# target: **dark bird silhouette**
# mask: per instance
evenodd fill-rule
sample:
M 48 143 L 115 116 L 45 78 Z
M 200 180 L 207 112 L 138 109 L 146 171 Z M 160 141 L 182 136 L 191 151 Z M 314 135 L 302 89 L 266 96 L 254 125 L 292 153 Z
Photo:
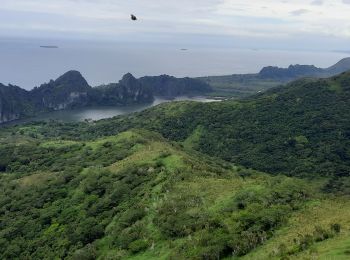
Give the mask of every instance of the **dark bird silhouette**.
M 135 15 L 131 14 L 131 20 L 136 21 L 137 19 L 137 17 Z

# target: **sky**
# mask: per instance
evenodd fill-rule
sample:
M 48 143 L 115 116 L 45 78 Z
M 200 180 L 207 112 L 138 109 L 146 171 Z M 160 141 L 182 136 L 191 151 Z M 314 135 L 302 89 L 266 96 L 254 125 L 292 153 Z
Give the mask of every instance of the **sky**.
M 67 39 L 81 39 L 143 43 L 193 44 L 200 45 L 260 48 L 333 50 L 348 50 L 350 35 L 350 0 L 177 0 L 173 1 L 167 0 L 1 0 L 0 9 L 0 40 L 8 37 Z M 138 21 L 132 22 L 129 14 L 134 14 L 138 17 Z

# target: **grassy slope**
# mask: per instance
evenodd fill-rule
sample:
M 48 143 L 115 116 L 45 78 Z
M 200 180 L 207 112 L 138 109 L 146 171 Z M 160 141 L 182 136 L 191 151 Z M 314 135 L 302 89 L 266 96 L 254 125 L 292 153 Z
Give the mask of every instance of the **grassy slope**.
M 338 236 L 313 244 L 308 248 L 301 252 L 297 252 L 289 255 L 290 259 L 323 259 L 327 260 L 336 259 L 349 259 L 350 242 L 349 244 L 350 236 L 350 210 L 349 212 L 350 204 L 347 198 L 321 198 L 323 199 L 314 200 L 307 204 L 304 209 L 292 215 L 288 222 L 288 224 L 277 232 L 274 238 L 269 241 L 264 245 L 246 256 L 242 259 L 280 259 L 278 253 L 281 249 L 281 245 L 285 245 L 288 250 L 293 250 L 293 246 L 295 246 L 294 239 L 299 239 L 303 235 L 312 234 L 317 226 L 328 226 L 332 223 L 341 223 L 343 231 Z

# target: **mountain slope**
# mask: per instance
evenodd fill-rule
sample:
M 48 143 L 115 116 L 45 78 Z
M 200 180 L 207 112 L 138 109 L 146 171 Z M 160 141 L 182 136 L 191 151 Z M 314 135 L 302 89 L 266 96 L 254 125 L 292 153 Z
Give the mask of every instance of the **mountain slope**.
M 350 58 L 344 58 L 332 66 L 329 66 L 331 67 L 325 69 L 326 72 L 330 74 L 337 74 L 350 70 Z
M 52 139 L 40 135 L 33 137 L 27 134 L 35 129 L 35 125 L 8 129 L 12 132 L 10 139 L 2 129 L 0 152 L 15 151 L 0 177 L 0 215 L 1 219 L 0 234 L 0 254 L 2 259 L 24 258 L 29 259 L 57 258 L 76 259 L 141 259 L 167 259 L 171 258 L 192 259 L 214 259 L 235 256 L 244 256 L 273 240 L 280 230 L 292 233 L 293 222 L 288 222 L 288 217 L 300 215 L 306 218 L 318 210 L 310 206 L 319 199 L 318 184 L 282 176 L 274 177 L 210 158 L 192 150 L 184 150 L 177 144 L 171 144 L 157 134 L 141 130 L 128 131 L 115 136 L 82 141 Z M 346 235 L 349 226 L 345 219 L 330 219 L 325 224 L 318 220 L 308 226 L 302 234 L 306 234 L 319 224 L 330 239 L 338 239 L 339 232 L 329 224 L 340 224 L 342 234 Z M 299 246 L 290 240 L 286 246 Z M 323 199 L 326 204 L 328 199 Z

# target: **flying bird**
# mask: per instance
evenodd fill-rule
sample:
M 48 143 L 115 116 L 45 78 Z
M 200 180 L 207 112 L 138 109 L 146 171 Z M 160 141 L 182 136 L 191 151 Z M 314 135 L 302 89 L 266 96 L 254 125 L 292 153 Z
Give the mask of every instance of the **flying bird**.
M 136 21 L 137 19 L 137 17 L 135 15 L 131 14 L 131 20 Z

